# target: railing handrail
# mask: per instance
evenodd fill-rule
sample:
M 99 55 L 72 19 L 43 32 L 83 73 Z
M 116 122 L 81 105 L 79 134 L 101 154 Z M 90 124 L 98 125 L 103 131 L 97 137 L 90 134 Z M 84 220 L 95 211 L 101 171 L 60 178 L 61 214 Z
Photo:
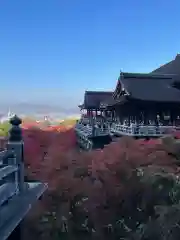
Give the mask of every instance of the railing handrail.
M 112 132 L 124 135 L 137 136 L 161 136 L 168 133 L 166 131 L 176 129 L 176 127 L 174 126 L 150 125 L 136 125 L 136 124 L 128 126 L 128 125 L 121 124 L 117 123 L 113 123 L 111 129 Z
M 106 135 L 110 134 L 110 129 L 108 125 L 107 125 L 105 129 L 103 126 L 103 124 L 100 126 L 93 125 L 95 126 L 89 125 L 85 125 L 82 123 L 77 123 L 75 127 L 76 131 L 78 131 L 82 132 L 83 135 L 87 135 L 89 138 L 89 136 L 93 136 L 93 137 Z

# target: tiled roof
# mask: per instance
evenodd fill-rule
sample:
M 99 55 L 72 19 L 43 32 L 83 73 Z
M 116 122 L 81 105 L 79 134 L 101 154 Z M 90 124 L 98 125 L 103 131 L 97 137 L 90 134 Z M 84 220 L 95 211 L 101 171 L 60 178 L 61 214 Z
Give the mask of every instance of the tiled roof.
M 175 82 L 180 84 L 180 78 L 178 75 L 160 74 L 145 74 L 125 73 L 121 73 L 120 78 L 120 82 L 123 87 L 127 92 L 129 94 L 128 98 L 138 99 L 141 100 L 145 101 L 166 102 L 180 102 L 180 88 L 174 87 L 173 85 Z
M 113 92 L 99 91 L 87 91 L 85 92 L 84 101 L 84 108 L 89 108 L 96 109 L 100 108 L 100 103 L 111 97 Z
M 176 74 L 180 75 L 180 54 L 177 54 L 174 60 L 171 61 L 161 66 L 153 71 L 152 72 L 152 73 L 165 74 Z

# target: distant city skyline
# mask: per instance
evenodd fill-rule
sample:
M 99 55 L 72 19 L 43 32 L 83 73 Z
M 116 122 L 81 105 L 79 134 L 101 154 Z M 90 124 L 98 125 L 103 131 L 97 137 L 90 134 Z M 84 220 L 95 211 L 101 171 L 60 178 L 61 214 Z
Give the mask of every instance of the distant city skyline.
M 36 120 L 37 121 L 45 121 L 46 119 L 52 123 L 59 123 L 60 120 L 62 120 L 62 121 L 69 118 L 76 118 L 76 119 L 80 118 L 81 115 L 79 114 L 63 114 L 59 113 L 39 114 L 23 114 L 21 113 L 17 116 L 23 119 L 27 118 Z M 3 122 L 9 121 L 16 113 L 12 112 L 11 114 L 7 113 L 3 114 L 0 113 L 0 120 L 1 124 Z
M 22 103 L 18 104 L 14 103 L 16 104 L 10 104 L 4 105 L 0 104 L 0 114 L 6 115 L 10 110 L 13 113 L 23 115 L 36 116 L 40 115 L 43 116 L 47 115 L 60 117 L 58 116 L 65 116 L 78 115 L 80 112 L 78 108 L 79 107 L 73 108 L 68 108 L 64 107 L 64 108 L 57 105 L 49 105 L 43 104 L 45 105 L 40 104 Z

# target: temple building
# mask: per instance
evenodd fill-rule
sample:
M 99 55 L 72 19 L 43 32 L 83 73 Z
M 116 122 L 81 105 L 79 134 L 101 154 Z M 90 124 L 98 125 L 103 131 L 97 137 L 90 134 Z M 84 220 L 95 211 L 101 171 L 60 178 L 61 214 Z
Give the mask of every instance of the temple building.
M 75 130 L 76 130 L 77 140 L 80 145 L 84 148 L 89 150 L 93 148 L 102 147 L 110 142 L 111 142 L 110 130 L 108 125 L 107 122 L 108 117 L 111 117 L 111 115 L 107 109 L 103 107 L 101 107 L 101 103 L 105 101 L 106 100 L 110 100 L 112 97 L 113 92 L 93 91 L 86 91 L 84 95 L 84 101 L 82 105 L 78 105 L 82 113 L 81 118 L 76 125 Z
M 103 102 L 108 101 L 112 98 L 113 92 L 95 91 L 86 91 L 84 95 L 84 102 L 83 104 L 79 106 L 82 112 L 84 113 L 83 116 L 85 116 L 89 119 L 87 120 L 92 120 L 92 118 L 95 118 L 97 121 L 102 119 L 103 115 L 104 117 L 108 117 L 108 113 L 107 112 L 102 105 Z
M 89 135 L 94 136 L 110 136 L 114 135 L 118 136 L 122 136 L 126 135 L 136 137 L 159 137 L 171 132 L 180 127 L 180 53 L 170 62 L 161 66 L 150 73 L 135 73 L 121 72 L 114 90 L 113 92 L 104 92 L 86 91 L 84 97 L 84 102 L 81 106 L 81 110 L 85 111 L 82 115 L 82 117 L 76 128 L 77 129 L 83 128 L 82 135 L 89 129 Z
M 110 108 L 111 105 L 112 111 L 113 125 L 111 130 L 116 134 L 121 135 L 127 135 L 141 137 L 147 137 L 145 136 L 154 137 L 159 137 L 176 128 L 180 123 L 180 79 L 178 75 L 162 74 L 156 74 L 152 73 L 148 74 L 136 73 L 125 73 L 121 72 L 116 88 L 114 92 L 112 102 L 108 104 Z

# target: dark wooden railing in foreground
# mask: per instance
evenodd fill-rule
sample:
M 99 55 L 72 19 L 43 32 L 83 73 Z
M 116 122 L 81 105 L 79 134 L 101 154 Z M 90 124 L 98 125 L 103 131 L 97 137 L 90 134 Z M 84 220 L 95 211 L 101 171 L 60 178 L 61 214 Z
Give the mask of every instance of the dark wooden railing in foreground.
M 31 208 L 33 203 L 35 203 L 42 195 L 47 188 L 47 184 L 44 184 L 40 182 L 25 182 L 24 177 L 24 155 L 23 157 L 24 143 L 22 137 L 22 131 L 20 127 L 21 121 L 16 115 L 10 121 L 12 127 L 9 132 L 9 138 L 7 143 L 6 150 L 0 152 L 0 240 L 4 240 L 8 239 L 15 240 L 22 240 L 21 231 L 21 223 L 24 218 L 28 212 Z

